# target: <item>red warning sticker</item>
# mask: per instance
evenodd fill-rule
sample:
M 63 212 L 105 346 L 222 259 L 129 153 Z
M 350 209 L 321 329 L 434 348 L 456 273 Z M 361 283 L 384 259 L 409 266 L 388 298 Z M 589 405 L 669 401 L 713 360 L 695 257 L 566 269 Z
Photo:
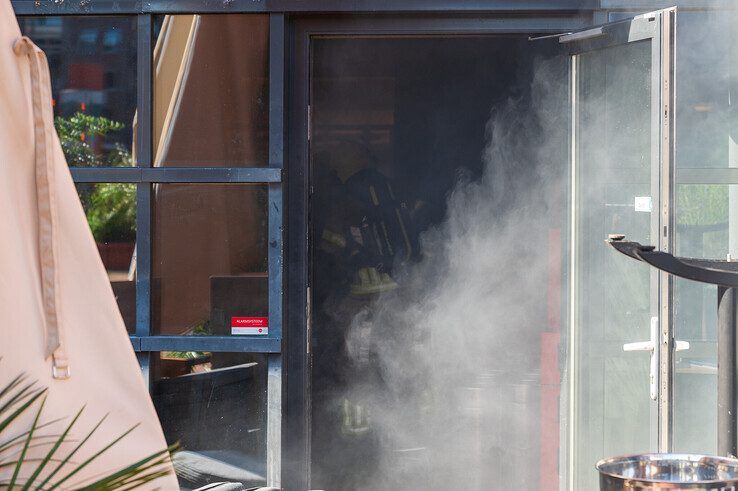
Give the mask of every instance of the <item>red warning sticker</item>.
M 231 335 L 264 335 L 268 334 L 268 317 L 231 317 Z

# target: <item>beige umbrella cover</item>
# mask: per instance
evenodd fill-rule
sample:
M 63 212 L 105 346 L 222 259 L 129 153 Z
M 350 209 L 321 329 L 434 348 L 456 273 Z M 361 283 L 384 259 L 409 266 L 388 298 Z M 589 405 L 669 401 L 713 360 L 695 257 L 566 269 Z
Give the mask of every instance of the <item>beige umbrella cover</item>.
M 80 483 L 93 477 L 125 466 L 164 448 L 166 444 L 138 364 L 132 349 L 107 276 L 88 226 L 53 125 L 48 67 L 43 53 L 26 38 L 22 38 L 9 1 L 0 0 L 0 182 L 0 388 L 21 372 L 49 389 L 43 420 L 73 416 L 85 404 L 86 408 L 71 438 L 81 438 L 107 413 L 107 418 L 100 428 L 75 456 L 75 461 L 82 462 L 132 426 L 139 425 L 134 431 L 73 479 L 73 483 Z M 150 485 L 162 489 L 178 489 L 175 476 L 171 475 Z M 21 433 L 30 426 L 32 413 L 13 430 Z M 48 448 L 32 447 L 29 457 L 43 455 Z M 12 469 L 0 468 L 0 481 L 7 479 Z

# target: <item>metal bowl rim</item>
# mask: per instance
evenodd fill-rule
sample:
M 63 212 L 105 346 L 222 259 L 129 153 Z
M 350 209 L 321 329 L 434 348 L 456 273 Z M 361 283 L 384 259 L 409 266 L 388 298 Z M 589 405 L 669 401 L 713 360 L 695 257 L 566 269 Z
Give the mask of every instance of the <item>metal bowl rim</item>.
M 596 470 L 601 474 L 618 479 L 636 480 L 645 483 L 663 484 L 666 483 L 676 483 L 672 481 L 658 479 L 638 478 L 630 478 L 610 472 L 601 470 L 601 466 L 623 460 L 643 460 L 644 457 L 651 458 L 655 461 L 663 459 L 694 461 L 705 459 L 733 465 L 738 472 L 738 458 L 715 456 L 702 454 L 674 453 L 647 453 L 645 454 L 629 454 L 612 457 L 600 460 L 595 465 Z M 738 475 L 728 480 L 706 480 L 690 482 L 684 484 L 707 484 L 714 485 L 738 483 Z

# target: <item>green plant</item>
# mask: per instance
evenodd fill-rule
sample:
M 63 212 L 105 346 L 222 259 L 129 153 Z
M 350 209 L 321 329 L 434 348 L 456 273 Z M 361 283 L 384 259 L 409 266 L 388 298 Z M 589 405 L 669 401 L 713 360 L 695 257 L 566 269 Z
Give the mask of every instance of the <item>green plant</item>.
M 117 242 L 131 242 L 135 240 L 136 234 L 136 191 L 134 185 L 104 183 L 100 183 L 95 185 L 90 193 L 82 196 L 88 222 L 95 239 L 98 243 Z
M 80 463 L 72 460 L 104 422 L 105 416 L 79 440 L 71 438 L 74 427 L 84 410 L 80 409 L 69 423 L 59 432 L 52 434 L 40 434 L 41 430 L 53 428 L 60 424 L 62 420 L 58 419 L 42 423 L 42 415 L 47 395 L 47 389 L 38 387 L 35 382 L 28 382 L 26 375 L 20 374 L 0 389 L 0 471 L 12 470 L 11 477 L 0 480 L 0 488 L 27 490 L 39 490 L 72 489 L 82 491 L 97 491 L 117 489 L 131 490 L 164 476 L 170 472 L 170 453 L 176 450 L 176 445 L 154 453 L 118 470 L 97 478 L 93 483 L 74 483 L 74 478 L 84 469 L 92 465 L 104 453 L 129 435 L 138 425 L 131 427 Z M 12 431 L 20 419 L 31 411 L 35 411 L 30 429 L 18 432 Z M 28 450 L 35 447 L 44 447 L 43 457 L 30 458 Z M 63 443 L 72 449 L 62 452 Z
M 209 355 L 211 353 L 203 352 L 198 352 L 192 351 L 184 352 L 166 351 L 162 353 L 162 357 L 172 359 L 179 359 L 190 360 L 195 359 L 202 358 Z
M 80 194 L 90 227 L 97 242 L 130 242 L 135 240 L 136 230 L 136 199 L 135 186 L 117 184 L 101 183 L 89 187 L 81 186 Z M 94 145 L 95 139 L 123 129 L 124 124 L 102 117 L 78 112 L 68 117 L 56 117 L 54 122 L 65 157 L 70 166 L 85 166 L 102 165 L 118 167 L 133 165 L 130 151 L 117 144 L 105 154 L 98 154 Z
M 125 126 L 121 123 L 99 116 L 93 116 L 80 112 L 68 117 L 56 117 L 54 123 L 65 156 L 70 166 L 84 166 L 103 165 L 116 167 L 133 165 L 130 152 L 119 144 L 114 145 L 106 154 L 98 155 L 95 150 L 94 145 L 96 137 L 104 137 L 111 132 L 122 130 Z

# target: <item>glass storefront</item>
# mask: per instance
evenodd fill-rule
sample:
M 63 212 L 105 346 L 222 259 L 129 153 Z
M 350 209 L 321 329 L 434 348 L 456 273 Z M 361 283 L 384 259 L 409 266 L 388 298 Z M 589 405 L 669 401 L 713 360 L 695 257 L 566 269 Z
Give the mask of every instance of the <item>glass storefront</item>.
M 659 206 L 673 192 L 673 245 L 677 255 L 710 258 L 738 257 L 733 227 L 738 197 L 738 138 L 735 134 L 735 23 L 729 15 L 689 10 L 678 15 L 676 79 L 677 97 L 673 188 L 662 191 L 658 161 L 658 54 L 649 40 L 600 47 L 598 37 L 570 63 L 557 40 L 528 41 L 529 34 L 572 31 L 595 22 L 593 13 L 528 18 L 451 15 L 454 19 L 398 16 L 292 16 L 279 12 L 194 14 L 185 7 L 176 14 L 27 16 L 19 19 L 22 31 L 46 51 L 50 63 L 56 127 L 90 227 L 169 442 L 180 441 L 185 449 L 175 463 L 183 490 L 218 482 L 239 482 L 244 486 L 279 485 L 282 474 L 313 489 L 451 489 L 464 481 L 470 489 L 489 489 L 489 483 L 516 489 L 592 489 L 597 485 L 593 462 L 608 455 L 659 450 L 664 426 L 674 451 L 713 453 L 716 449 L 716 288 L 675 279 L 670 297 L 674 338 L 690 344 L 673 355 L 670 421 L 664 424 L 649 351 L 635 351 L 658 324 L 664 286 L 649 268 L 615 255 L 602 241 L 612 232 L 658 247 L 662 228 Z M 292 229 L 303 234 L 283 248 L 282 237 Z M 704 29 L 720 34 L 714 43 L 705 43 Z M 282 373 L 282 350 L 291 365 Z

